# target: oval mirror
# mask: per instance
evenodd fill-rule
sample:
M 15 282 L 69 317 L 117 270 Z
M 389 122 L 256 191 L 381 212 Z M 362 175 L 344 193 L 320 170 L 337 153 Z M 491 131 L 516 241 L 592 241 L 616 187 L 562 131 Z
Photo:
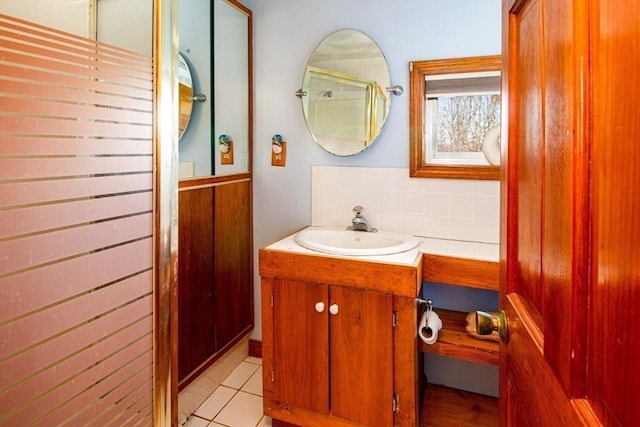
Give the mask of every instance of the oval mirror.
M 370 146 L 378 136 L 386 120 L 390 106 L 390 74 L 385 58 L 377 44 L 368 36 L 360 31 L 347 29 L 334 32 L 321 41 L 310 57 L 304 74 L 302 88 L 297 94 L 302 100 L 303 112 L 307 126 L 315 141 L 328 152 L 340 156 L 350 156 L 361 152 Z
M 178 53 L 178 72 L 179 94 L 179 138 L 181 138 L 186 130 L 191 117 L 194 95 L 192 74 L 186 61 L 182 55 Z

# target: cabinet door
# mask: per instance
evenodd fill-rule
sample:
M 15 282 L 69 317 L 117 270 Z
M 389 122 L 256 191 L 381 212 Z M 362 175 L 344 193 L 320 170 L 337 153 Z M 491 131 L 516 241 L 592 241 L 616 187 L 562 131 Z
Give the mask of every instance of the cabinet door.
M 250 206 L 251 182 L 247 180 L 215 186 L 214 201 L 214 259 L 215 304 L 215 321 L 216 351 L 219 351 L 239 336 L 246 333 L 253 325 L 253 285 L 251 243 L 251 213 Z
M 213 205 L 213 187 L 180 191 L 179 196 L 180 219 L 179 224 L 179 240 L 180 254 L 178 264 L 179 283 L 178 288 L 178 376 L 181 381 L 215 352 L 215 312 L 213 268 L 213 218 L 211 214 Z
M 332 414 L 367 426 L 393 426 L 392 398 L 393 394 L 393 329 L 392 324 L 393 300 L 392 295 L 332 286 L 330 293 L 330 340 L 331 410 Z
M 328 286 L 291 281 L 274 280 L 273 303 L 274 328 L 273 333 L 273 362 L 274 400 L 327 415 L 329 411 L 328 334 Z

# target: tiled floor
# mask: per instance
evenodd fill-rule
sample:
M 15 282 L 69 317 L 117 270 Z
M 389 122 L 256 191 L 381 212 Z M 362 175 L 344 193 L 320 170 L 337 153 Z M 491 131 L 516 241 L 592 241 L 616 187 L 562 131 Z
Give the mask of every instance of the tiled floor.
M 262 399 L 262 370 L 261 359 L 247 356 L 222 382 L 215 390 L 187 419 L 183 426 L 188 427 L 222 426 L 235 427 L 262 427 L 271 426 L 271 418 L 263 416 Z

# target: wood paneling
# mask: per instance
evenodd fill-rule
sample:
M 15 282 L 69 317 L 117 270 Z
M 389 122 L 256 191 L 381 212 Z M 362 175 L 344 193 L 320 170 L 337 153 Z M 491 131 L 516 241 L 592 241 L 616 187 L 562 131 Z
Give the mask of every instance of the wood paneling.
M 215 309 L 215 316 L 217 351 L 226 345 L 239 335 L 248 332 L 253 326 L 253 288 L 251 214 L 251 180 L 244 181 L 215 186 L 214 203 L 215 208 L 214 223 L 214 257 Z
M 179 192 L 179 247 L 178 270 L 178 364 L 179 378 L 182 379 L 204 362 L 217 350 L 215 338 L 215 310 L 214 279 L 214 219 L 213 215 L 214 193 L 213 187 Z
M 179 192 L 179 283 L 178 287 L 179 369 L 180 387 L 184 387 L 215 361 L 253 327 L 253 293 L 251 214 L 251 181 L 247 179 L 234 179 L 227 176 L 226 180 L 211 182 L 207 185 L 183 186 Z

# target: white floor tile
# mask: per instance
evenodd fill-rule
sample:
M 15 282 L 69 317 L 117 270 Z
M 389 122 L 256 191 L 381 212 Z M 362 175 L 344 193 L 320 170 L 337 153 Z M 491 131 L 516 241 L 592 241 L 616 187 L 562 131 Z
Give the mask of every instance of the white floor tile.
M 196 416 L 192 416 L 188 418 L 186 422 L 183 426 L 186 427 L 205 427 L 209 425 L 210 421 L 205 419 L 200 418 Z
M 231 399 L 237 390 L 228 387 L 220 386 L 202 403 L 195 412 L 195 415 L 212 421 L 214 418 L 220 411 Z
M 237 344 L 202 374 L 195 379 L 180 392 L 178 398 L 179 401 L 178 406 L 179 410 L 178 421 L 180 425 L 184 424 L 188 416 L 194 413 L 195 411 L 239 364 L 248 357 L 248 335 Z
M 261 396 L 263 395 L 262 378 L 262 365 L 258 369 L 249 379 L 242 387 L 241 390 L 249 393 Z
M 270 417 L 266 417 L 266 416 L 262 418 L 260 422 L 256 427 L 271 427 L 272 425 L 272 420 Z
M 245 359 L 245 362 L 261 365 L 262 363 L 262 359 L 260 358 L 258 358 L 250 356 Z
M 236 389 L 240 389 L 247 381 L 251 376 L 259 367 L 258 365 L 245 362 L 241 362 L 234 370 L 222 383 L 222 385 Z
M 245 427 L 256 426 L 261 420 L 263 416 L 262 397 L 240 391 L 236 394 L 220 413 L 215 417 L 214 421 L 230 427 Z

